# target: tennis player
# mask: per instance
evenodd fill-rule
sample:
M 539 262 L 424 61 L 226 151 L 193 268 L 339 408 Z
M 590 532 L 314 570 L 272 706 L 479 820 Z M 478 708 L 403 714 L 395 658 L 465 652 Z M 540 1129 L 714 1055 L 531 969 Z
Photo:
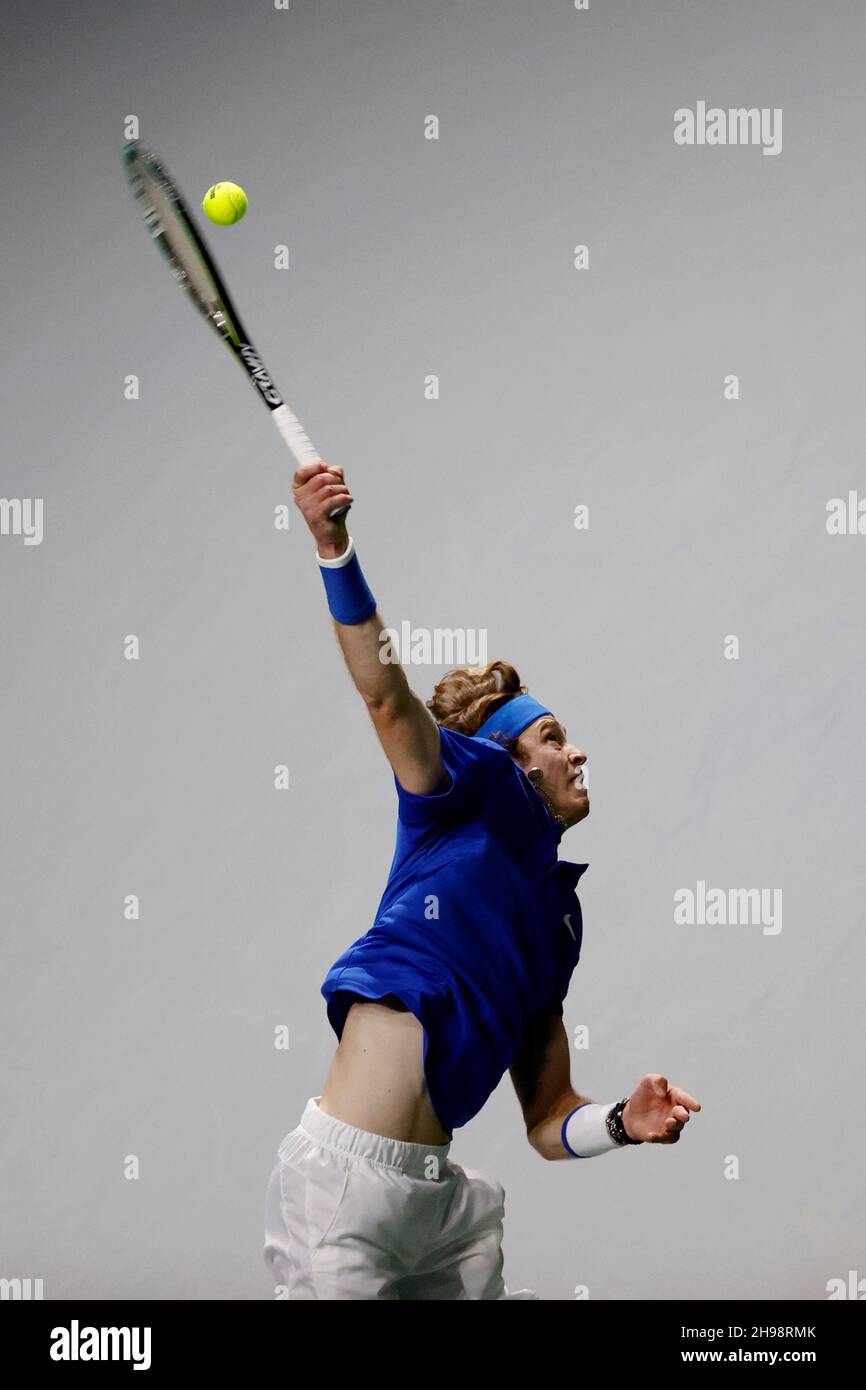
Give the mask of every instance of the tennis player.
M 657 1073 L 645 1075 L 629 1097 L 597 1104 L 572 1089 L 563 1003 L 581 947 L 582 920 L 576 885 L 587 866 L 557 859 L 561 836 L 590 813 L 582 753 L 553 712 L 527 692 L 507 662 L 453 671 L 438 684 L 428 706 L 410 689 L 402 664 L 383 659 L 383 626 L 344 519 L 329 520 L 329 511 L 353 500 L 340 469 L 318 462 L 295 472 L 293 495 L 316 541 L 318 561 L 342 653 L 393 771 L 398 804 L 396 852 L 374 923 L 332 966 L 321 989 L 339 1044 L 320 1095 L 309 1097 L 299 1123 L 280 1143 L 267 1190 L 264 1256 L 278 1296 L 292 1299 L 419 1300 L 538 1298 L 531 1289 L 509 1293 L 503 1279 L 504 1188 L 498 1183 L 449 1159 L 453 1131 L 474 1118 L 508 1069 L 523 1113 L 528 1142 L 544 1159 L 575 1161 L 646 1143 L 675 1144 L 698 1101 Z

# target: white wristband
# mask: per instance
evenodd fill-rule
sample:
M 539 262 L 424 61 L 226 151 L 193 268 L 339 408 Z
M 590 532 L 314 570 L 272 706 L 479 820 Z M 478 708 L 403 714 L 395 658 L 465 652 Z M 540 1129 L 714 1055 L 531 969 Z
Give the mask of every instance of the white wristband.
M 318 551 L 316 556 L 319 566 L 323 568 L 339 568 L 344 566 L 349 563 L 354 553 L 354 545 L 353 538 L 349 535 L 347 548 L 341 555 L 334 559 L 325 559 L 318 555 Z
M 604 1104 L 587 1102 L 574 1110 L 566 1117 L 562 1127 L 562 1139 L 564 1146 L 575 1158 L 587 1158 L 624 1147 L 611 1138 L 606 1125 L 606 1119 L 616 1102 L 611 1102 Z

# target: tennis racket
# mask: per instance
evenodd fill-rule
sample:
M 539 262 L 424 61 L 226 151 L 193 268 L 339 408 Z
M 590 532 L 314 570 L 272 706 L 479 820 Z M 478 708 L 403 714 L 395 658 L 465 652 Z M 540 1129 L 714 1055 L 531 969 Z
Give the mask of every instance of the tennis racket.
M 144 150 L 136 140 L 124 147 L 124 162 L 131 189 L 151 235 L 167 259 L 173 275 L 239 362 L 269 411 L 274 424 L 299 466 L 319 461 L 320 456 L 296 416 L 286 403 L 243 327 L 213 258 L 191 215 L 181 194 L 165 167 L 152 152 Z M 328 514 L 334 520 L 347 513 L 350 504 L 344 504 Z

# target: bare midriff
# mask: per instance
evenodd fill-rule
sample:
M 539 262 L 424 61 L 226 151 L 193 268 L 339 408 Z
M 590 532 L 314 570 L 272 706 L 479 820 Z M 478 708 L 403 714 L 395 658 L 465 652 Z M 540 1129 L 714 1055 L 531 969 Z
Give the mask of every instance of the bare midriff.
M 439 1144 L 448 1143 L 451 1137 L 442 1127 L 434 1111 L 426 1087 L 423 1064 L 424 1033 L 421 1023 L 396 996 L 390 995 L 378 1000 L 355 1000 L 349 1009 L 343 1031 L 319 1100 L 320 1108 L 327 1114 L 357 1128 L 403 1142 Z

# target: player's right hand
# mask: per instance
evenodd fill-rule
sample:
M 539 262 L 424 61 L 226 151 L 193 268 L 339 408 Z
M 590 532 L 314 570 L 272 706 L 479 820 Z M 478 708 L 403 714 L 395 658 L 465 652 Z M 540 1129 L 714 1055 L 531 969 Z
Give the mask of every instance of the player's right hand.
M 345 551 L 349 541 L 345 515 L 335 520 L 330 520 L 329 513 L 340 505 L 350 505 L 354 500 L 345 482 L 342 467 L 329 465 L 322 460 L 300 467 L 295 472 L 292 486 L 294 499 L 316 541 L 318 553 L 323 559 L 334 558 Z

